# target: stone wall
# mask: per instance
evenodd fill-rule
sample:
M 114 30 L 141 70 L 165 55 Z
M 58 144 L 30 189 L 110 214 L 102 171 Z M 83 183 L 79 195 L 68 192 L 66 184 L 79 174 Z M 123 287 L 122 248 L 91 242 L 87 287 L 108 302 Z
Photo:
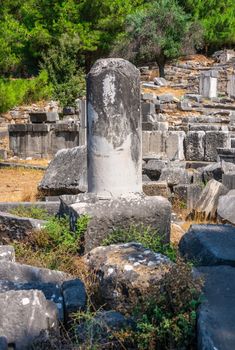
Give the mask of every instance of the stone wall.
M 48 124 L 21 124 L 9 125 L 9 146 L 14 155 L 23 158 L 31 157 L 36 158 L 52 158 L 58 150 L 65 148 L 70 148 L 75 147 L 79 145 L 79 126 L 75 124 Z

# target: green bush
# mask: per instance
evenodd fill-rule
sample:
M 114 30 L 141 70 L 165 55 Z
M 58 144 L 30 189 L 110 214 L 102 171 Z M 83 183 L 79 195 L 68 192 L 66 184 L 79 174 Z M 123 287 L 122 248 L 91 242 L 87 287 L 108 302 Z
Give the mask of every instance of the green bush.
M 176 261 L 177 253 L 176 248 L 171 244 L 164 243 L 164 239 L 159 234 L 157 231 L 150 227 L 132 225 L 129 229 L 119 229 L 114 231 L 108 235 L 106 239 L 103 240 L 102 244 L 105 245 L 116 244 L 121 243 L 136 242 L 140 243 L 146 248 L 153 250 L 154 252 L 161 253 L 169 257 L 172 261 Z
M 46 71 L 42 70 L 39 75 L 35 78 L 29 79 L 0 79 L 0 113 L 3 113 L 16 106 L 26 103 L 36 102 L 37 101 L 50 98 L 52 91 L 52 87 L 48 80 L 48 75 Z

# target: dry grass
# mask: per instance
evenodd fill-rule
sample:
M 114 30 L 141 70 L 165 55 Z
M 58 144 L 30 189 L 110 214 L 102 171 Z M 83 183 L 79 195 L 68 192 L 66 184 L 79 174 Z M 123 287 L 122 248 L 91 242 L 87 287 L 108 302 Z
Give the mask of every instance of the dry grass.
M 5 161 L 6 163 L 10 162 L 11 163 L 16 163 L 30 165 L 47 166 L 48 166 L 49 162 L 50 164 L 50 159 L 20 159 L 10 158 L 6 161 Z
M 37 188 L 38 184 L 41 180 L 45 172 L 41 170 L 28 169 L 18 168 L 2 168 L 0 171 L 0 202 L 7 202 L 30 201 L 36 201 L 38 193 Z
M 171 87 L 159 87 L 159 89 L 156 85 L 156 88 L 142 88 L 142 92 L 147 93 L 151 93 L 159 95 L 165 94 L 169 93 L 178 98 L 182 97 L 186 92 L 187 94 L 187 90 L 183 89 L 178 89 Z

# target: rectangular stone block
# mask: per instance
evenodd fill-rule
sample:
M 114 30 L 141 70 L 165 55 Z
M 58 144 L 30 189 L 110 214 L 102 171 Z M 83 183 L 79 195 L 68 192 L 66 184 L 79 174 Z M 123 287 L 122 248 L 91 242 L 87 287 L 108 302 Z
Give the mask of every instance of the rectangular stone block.
M 143 131 L 142 134 L 142 148 L 143 156 L 157 155 L 165 152 L 165 137 L 166 139 L 165 133 L 164 133 L 160 131 Z
M 56 123 L 58 120 L 59 122 L 59 116 L 57 112 L 33 112 L 29 113 L 31 123 Z
M 143 102 L 141 104 L 142 120 L 144 122 L 148 122 L 148 116 L 151 115 L 155 114 L 155 105 L 153 103 L 149 103 Z
M 205 150 L 204 151 L 205 143 L 205 132 L 203 131 L 191 131 L 187 133 L 185 140 L 185 152 L 186 160 L 189 161 L 202 161 L 204 160 L 204 156 Z
M 235 189 L 235 173 L 232 173 L 228 174 L 223 174 L 222 177 L 222 182 L 224 186 L 230 190 Z
M 185 133 L 182 131 L 172 131 L 167 133 L 166 134 L 166 151 L 167 157 L 171 160 L 183 160 L 185 159 L 184 152 L 184 145 Z
M 206 98 L 213 98 L 217 97 L 217 82 L 218 72 L 216 71 L 205 71 L 207 72 L 203 72 L 200 77 L 200 82 L 199 91 L 200 95 L 201 95 Z
M 216 132 L 212 131 L 207 131 L 205 137 L 205 161 L 207 161 L 216 162 L 218 157 L 217 148 L 229 148 L 231 145 L 230 137 L 229 132 L 223 131 Z
M 227 92 L 229 97 L 234 98 L 235 98 L 235 75 L 230 75 L 227 86 Z

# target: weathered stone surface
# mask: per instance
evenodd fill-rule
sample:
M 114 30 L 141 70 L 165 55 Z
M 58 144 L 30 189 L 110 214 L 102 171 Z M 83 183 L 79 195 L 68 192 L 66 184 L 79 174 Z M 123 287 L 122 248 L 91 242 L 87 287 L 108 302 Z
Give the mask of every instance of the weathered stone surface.
M 6 245 L 2 245 L 2 247 L 0 244 L 0 261 L 4 260 L 5 261 L 15 262 L 15 250 L 13 246 Z
M 205 140 L 205 132 L 203 131 L 191 131 L 187 133 L 185 140 L 185 148 L 186 160 L 200 161 L 204 160 L 204 156 L 205 152 L 204 148 Z
M 145 297 L 151 289 L 152 286 L 159 284 L 166 273 L 172 264 L 168 258 L 161 254 L 158 254 L 146 249 L 140 244 L 135 243 L 131 243 L 112 245 L 105 247 L 97 247 L 84 257 L 84 261 L 90 271 L 96 271 L 97 276 L 99 276 L 99 289 L 103 300 L 107 307 L 120 311 L 125 311 L 130 310 L 141 296 Z
M 4 293 L 12 290 L 17 291 L 37 290 L 42 292 L 47 300 L 52 301 L 54 302 L 57 307 L 58 311 L 58 316 L 61 321 L 65 320 L 64 319 L 64 303 L 60 284 L 55 283 L 51 283 L 37 282 L 37 281 L 26 283 L 18 282 L 14 282 L 7 280 L 0 280 L 0 293 Z
M 196 204 L 195 208 L 195 212 L 200 215 L 208 219 L 212 219 L 216 217 L 216 214 L 219 198 L 221 195 L 225 195 L 228 191 L 228 190 L 224 185 L 217 181 L 213 179 L 212 178 L 207 184 L 203 190 Z
M 0 266 L 0 280 L 7 280 L 12 282 L 23 283 L 32 282 L 55 283 L 59 284 L 68 279 L 70 277 L 63 272 L 54 270 L 50 270 L 45 268 L 38 268 L 33 266 L 15 263 L 10 262 L 6 261 L 1 261 Z
M 206 98 L 213 98 L 217 97 L 217 82 L 218 72 L 216 71 L 211 71 L 205 71 L 201 73 L 200 79 L 199 94 Z
M 6 337 L 9 344 L 13 344 L 15 350 L 23 350 L 32 344 L 34 338 L 38 336 L 41 331 L 50 328 L 56 329 L 58 325 L 57 318 L 57 310 L 54 303 L 48 302 L 42 292 L 34 290 L 30 290 L 28 291 L 11 291 L 0 294 L 0 307 L 1 311 L 0 318 L 0 334 Z
M 29 114 L 31 123 L 56 123 L 58 120 L 59 122 L 59 114 L 56 112 L 30 112 Z
M 77 194 L 78 193 L 87 191 L 87 151 L 85 146 L 81 146 L 70 149 L 63 149 L 56 153 L 55 158 L 51 162 L 43 178 L 38 187 L 45 195 Z
M 222 170 L 224 174 L 228 174 L 234 172 L 235 174 L 235 164 L 233 163 L 227 162 L 222 160 L 221 164 Z
M 2 212 L 0 212 L 0 240 L 3 244 L 4 243 L 8 242 L 14 239 L 21 239 L 28 235 L 31 232 L 36 229 L 40 229 L 45 225 L 45 221 L 28 218 L 19 217 L 8 213 Z
M 181 131 L 172 131 L 167 133 L 166 142 L 166 152 L 167 156 L 171 161 L 176 160 L 183 160 L 185 159 L 184 152 L 184 146 L 185 132 Z
M 206 349 L 207 350 L 230 350 L 234 348 L 235 340 L 235 308 L 234 301 L 235 279 L 235 268 L 228 266 L 218 266 L 214 267 L 203 267 L 199 268 L 199 272 L 203 274 L 205 280 L 204 291 L 204 296 L 206 300 L 203 302 L 199 309 L 197 326 L 198 330 L 198 350 Z
M 103 241 L 109 233 L 116 229 L 123 228 L 128 228 L 132 225 L 141 225 L 150 226 L 157 229 L 160 235 L 164 236 L 166 241 L 169 241 L 170 227 L 171 206 L 168 200 L 162 197 L 155 196 L 149 197 L 142 194 L 107 200 L 98 200 L 93 202 L 79 202 L 69 205 L 64 204 L 66 213 L 70 215 L 71 221 L 74 226 L 78 217 L 87 213 L 91 218 L 88 224 L 87 230 L 84 235 L 85 250 L 88 251 L 102 244 Z
M 88 136 L 88 192 L 95 193 L 103 197 L 107 197 L 118 196 L 131 193 L 137 193 L 142 191 L 142 156 L 141 133 L 140 96 L 140 74 L 138 69 L 129 62 L 122 59 L 109 58 L 96 61 L 87 76 Z
M 212 131 L 208 131 L 207 133 L 206 131 L 205 142 L 205 161 L 209 161 L 216 162 L 218 157 L 217 148 L 226 148 L 230 147 L 231 144 L 230 139 L 229 132 L 224 131 L 216 132 Z
M 166 181 L 169 187 L 170 186 L 174 186 L 178 184 L 190 184 L 192 181 L 192 176 L 184 169 L 176 167 L 167 167 L 162 169 L 162 172 L 159 180 L 162 181 Z
M 234 190 L 230 190 L 225 196 L 220 196 L 218 204 L 217 213 L 219 218 L 224 221 L 227 222 L 231 223 L 235 225 L 235 192 Z
M 65 281 L 62 286 L 63 297 L 64 301 L 66 315 L 67 321 L 73 312 L 74 313 L 80 311 L 85 310 L 86 302 L 86 293 L 84 284 L 81 280 L 77 279 L 73 280 Z
M 224 148 L 218 147 L 217 149 L 217 153 L 220 160 L 221 161 L 229 162 L 234 163 L 235 163 L 235 148 L 230 148 L 230 144 L 228 147 L 229 148 Z
M 166 166 L 168 162 L 163 160 L 149 160 L 146 165 L 143 166 L 143 172 L 148 175 L 148 176 L 151 180 L 155 181 L 159 180 L 161 173 L 162 169 Z
M 9 349 L 8 346 L 7 338 L 4 336 L 0 336 L 0 349 L 3 350 L 7 350 Z
M 167 84 L 167 83 L 166 79 L 159 77 L 155 77 L 154 80 L 153 79 L 155 85 L 160 86 L 166 86 Z
M 227 174 L 223 174 L 222 177 L 222 182 L 224 186 L 230 190 L 235 189 L 235 172 L 228 172 Z
M 201 185 L 197 184 L 180 184 L 175 186 L 174 186 L 173 190 L 174 192 L 174 196 L 175 200 L 185 203 L 187 209 L 192 210 L 195 206 L 199 198 L 202 191 L 202 189 Z
M 169 187 L 168 186 L 166 181 L 151 181 L 143 183 L 143 191 L 145 195 L 150 196 L 162 196 L 166 198 L 170 198 L 171 196 L 171 192 Z
M 184 256 L 202 266 L 226 265 L 235 266 L 235 228 L 230 225 L 216 225 L 208 224 L 206 225 L 192 225 L 187 233 L 183 237 L 179 244 L 180 251 Z

